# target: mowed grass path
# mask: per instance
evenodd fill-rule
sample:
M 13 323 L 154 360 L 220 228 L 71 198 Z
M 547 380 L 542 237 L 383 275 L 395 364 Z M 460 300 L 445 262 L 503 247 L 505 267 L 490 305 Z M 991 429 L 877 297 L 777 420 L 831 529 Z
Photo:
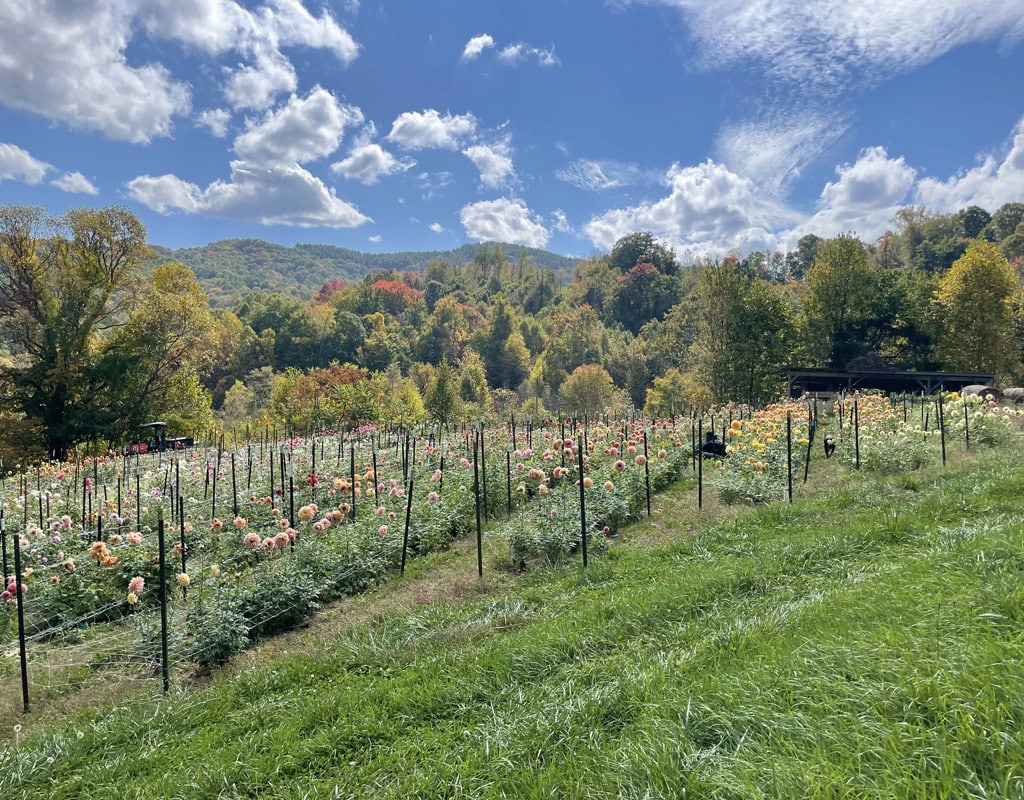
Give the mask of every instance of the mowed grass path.
M 66 798 L 334 797 L 857 798 L 1024 797 L 1024 454 L 1015 446 L 982 458 L 891 480 L 859 476 L 814 497 L 707 522 L 696 534 L 658 547 L 618 547 L 583 572 L 579 565 L 529 575 L 501 596 L 462 607 L 434 606 L 348 631 L 326 651 L 285 658 L 191 695 L 146 700 L 74 721 L 59 732 L 29 738 L 0 759 L 0 796 Z M 666 515 L 688 508 L 690 499 L 668 493 Z

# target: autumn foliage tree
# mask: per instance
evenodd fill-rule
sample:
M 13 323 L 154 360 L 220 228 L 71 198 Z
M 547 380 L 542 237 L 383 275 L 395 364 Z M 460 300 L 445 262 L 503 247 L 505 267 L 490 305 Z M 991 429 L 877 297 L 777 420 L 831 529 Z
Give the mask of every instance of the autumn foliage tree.
M 1001 376 L 1013 367 L 1013 345 L 1012 340 L 1014 272 L 995 244 L 976 239 L 942 279 L 932 303 L 933 315 L 939 326 L 938 354 L 941 362 L 948 368 L 966 371 L 993 372 Z

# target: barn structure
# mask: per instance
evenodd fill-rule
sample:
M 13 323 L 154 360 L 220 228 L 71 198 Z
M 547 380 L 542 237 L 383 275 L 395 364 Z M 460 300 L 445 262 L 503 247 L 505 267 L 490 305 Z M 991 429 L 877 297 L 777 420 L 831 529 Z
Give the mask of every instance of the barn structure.
M 971 385 L 991 385 L 994 380 L 994 373 L 973 373 L 877 370 L 843 370 L 823 368 L 787 368 L 784 372 L 787 382 L 789 397 L 796 397 L 802 394 L 850 392 L 857 390 L 872 389 L 898 393 L 920 393 L 931 394 L 939 390 L 956 391 Z

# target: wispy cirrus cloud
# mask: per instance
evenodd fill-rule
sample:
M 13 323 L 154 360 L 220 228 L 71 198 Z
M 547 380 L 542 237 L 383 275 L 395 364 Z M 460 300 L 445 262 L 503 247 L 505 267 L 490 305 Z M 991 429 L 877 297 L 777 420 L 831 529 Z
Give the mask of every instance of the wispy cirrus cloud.
M 881 4 L 872 0 L 819 0 L 811 4 L 802 0 L 619 0 L 624 4 L 640 2 L 677 8 L 697 44 L 697 60 L 702 67 L 713 70 L 742 63 L 756 62 L 774 79 L 807 87 L 812 91 L 849 89 L 854 82 L 863 85 L 927 64 L 960 45 L 982 42 L 1013 42 L 1024 38 L 1024 0 L 1008 0 L 980 9 L 974 0 L 893 0 Z
M 799 178 L 803 167 L 826 151 L 846 131 L 847 123 L 842 115 L 811 110 L 776 113 L 761 118 L 726 124 L 719 132 L 716 143 L 717 158 L 735 172 L 748 177 L 763 191 L 775 197 L 784 196 L 792 182 Z
M 516 64 L 535 59 L 538 65 L 544 67 L 558 66 L 561 62 L 555 51 L 554 46 L 547 48 L 541 48 L 530 45 L 524 42 L 517 42 L 508 45 L 499 50 L 497 56 L 500 61 L 507 64 Z
M 761 190 L 775 197 L 784 197 L 805 166 L 821 157 L 843 134 L 851 120 L 835 111 L 837 98 L 858 93 L 893 76 L 919 68 L 964 45 L 982 43 L 1009 45 L 1024 39 L 1024 0 L 1006 0 L 981 12 L 974 0 L 894 0 L 882 4 L 871 0 L 822 0 L 810 4 L 801 0 L 616 0 L 618 5 L 656 5 L 678 10 L 684 27 L 688 57 L 696 68 L 714 72 L 754 68 L 764 80 L 754 82 L 749 104 L 751 117 L 725 123 L 716 141 L 716 159 L 728 165 L 732 171 L 752 179 Z
M 584 190 L 598 192 L 618 188 L 659 182 L 663 174 L 641 168 L 639 164 L 611 159 L 574 159 L 566 166 L 555 172 L 558 179 Z

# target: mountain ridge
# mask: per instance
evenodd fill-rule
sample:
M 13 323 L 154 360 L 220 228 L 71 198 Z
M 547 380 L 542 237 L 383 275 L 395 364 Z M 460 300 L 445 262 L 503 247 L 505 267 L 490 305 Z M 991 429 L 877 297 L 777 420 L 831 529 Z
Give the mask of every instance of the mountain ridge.
M 232 306 L 247 293 L 261 291 L 282 293 L 301 300 L 309 300 L 326 281 L 337 279 L 353 282 L 372 272 L 391 269 L 401 272 L 421 272 L 432 259 L 458 265 L 472 261 L 482 249 L 500 246 L 509 260 L 529 257 L 538 265 L 555 271 L 563 281 L 570 279 L 573 268 L 580 259 L 526 246 L 501 244 L 496 242 L 468 243 L 452 249 L 425 251 L 401 251 L 393 253 L 369 253 L 328 244 L 301 244 L 286 246 L 252 238 L 218 240 L 199 247 L 173 249 L 158 245 L 153 246 L 159 257 L 157 263 L 177 261 L 190 267 L 209 296 L 212 305 L 222 307 Z

